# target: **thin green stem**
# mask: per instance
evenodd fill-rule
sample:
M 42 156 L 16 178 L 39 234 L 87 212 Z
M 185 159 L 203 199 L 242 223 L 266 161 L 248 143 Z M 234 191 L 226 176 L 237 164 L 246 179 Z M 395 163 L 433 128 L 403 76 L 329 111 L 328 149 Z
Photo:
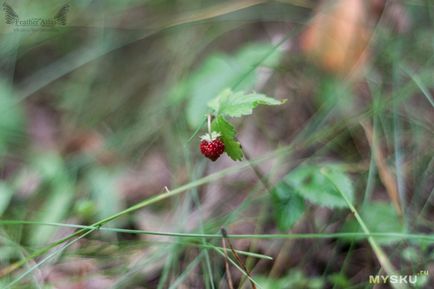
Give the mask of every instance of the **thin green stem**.
M 211 122 L 211 114 L 208 114 L 207 117 L 207 123 L 208 131 L 210 138 L 212 137 Z
M 248 279 L 252 282 L 259 288 L 263 288 L 251 277 L 250 277 L 248 273 L 237 264 L 233 259 L 228 256 L 227 259 L 234 266 Z M 220 254 L 223 258 L 227 258 L 226 257 L 225 253 L 221 250 L 217 248 L 215 248 L 216 252 Z M 226 235 L 225 237 L 227 237 Z
M 19 282 L 22 279 L 30 273 L 37 269 L 56 255 L 60 253 L 73 244 L 87 235 L 93 232 L 93 231 L 98 228 L 95 228 L 88 231 L 75 239 L 68 242 L 60 249 L 53 252 L 47 256 L 42 260 L 36 264 L 31 267 L 7 285 L 6 285 L 5 289 L 7 289 Z
M 304 233 L 282 234 L 228 234 L 226 238 L 235 239 L 318 239 L 341 238 L 358 238 L 381 237 L 385 237 L 426 241 L 434 243 L 434 235 L 422 234 L 410 234 L 395 232 L 380 233 L 364 232 L 340 232 L 338 233 Z M 181 233 L 167 232 L 151 231 L 102 227 L 71 224 L 59 223 L 48 223 L 33 221 L 9 220 L 0 220 L 0 225 L 41 225 L 63 227 L 75 228 L 87 230 L 95 230 L 115 232 L 119 233 L 138 234 L 157 236 L 162 236 L 186 238 L 196 238 L 219 239 L 223 238 L 220 234 Z
M 346 194 L 341 191 L 332 178 L 330 178 L 326 171 L 322 170 L 321 173 L 329 179 L 330 181 L 340 193 L 343 198 L 354 215 L 357 221 L 365 234 L 368 235 L 368 240 L 379 262 L 386 272 L 387 274 L 392 275 L 398 275 L 396 270 L 385 253 L 376 241 L 372 235 L 366 224 L 361 217 L 346 195 Z M 392 283 L 393 288 L 398 289 L 407 289 L 408 287 L 403 284 Z

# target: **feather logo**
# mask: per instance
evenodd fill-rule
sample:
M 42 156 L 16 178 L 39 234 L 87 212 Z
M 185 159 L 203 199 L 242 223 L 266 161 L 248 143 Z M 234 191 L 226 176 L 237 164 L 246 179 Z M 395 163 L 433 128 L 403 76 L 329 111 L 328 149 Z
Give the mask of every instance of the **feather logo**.
M 64 4 L 57 12 L 52 18 L 29 18 L 22 20 L 19 16 L 17 12 L 5 1 L 2 6 L 5 14 L 5 23 L 10 25 L 23 26 L 45 26 L 43 27 L 49 26 L 62 25 L 62 26 L 66 25 L 67 18 L 67 14 L 70 8 L 70 4 L 68 3 Z
M 19 19 L 18 14 L 14 11 L 12 7 L 5 2 L 3 4 L 3 9 L 5 13 L 5 20 L 6 24 L 10 24 L 17 23 Z
M 55 22 L 62 25 L 66 25 L 66 16 L 70 8 L 70 4 L 68 3 L 62 6 L 54 17 L 54 19 L 57 21 Z

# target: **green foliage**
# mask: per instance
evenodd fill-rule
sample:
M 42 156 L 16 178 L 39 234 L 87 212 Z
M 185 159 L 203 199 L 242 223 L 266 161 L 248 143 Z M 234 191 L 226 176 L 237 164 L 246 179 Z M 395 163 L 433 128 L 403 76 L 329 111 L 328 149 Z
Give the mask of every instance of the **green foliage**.
M 350 281 L 347 276 L 343 273 L 336 273 L 329 275 L 327 279 L 328 279 L 330 283 L 334 285 L 334 288 L 349 288 L 352 286 Z
M 225 151 L 231 159 L 236 160 L 240 160 L 243 158 L 243 154 L 242 149 L 240 144 L 236 138 L 236 132 L 234 127 L 222 116 L 218 116 L 212 123 L 212 130 L 220 133 L 220 137 L 225 145 Z
M 212 113 L 215 117 L 212 126 L 213 130 L 219 132 L 222 140 L 225 145 L 225 152 L 234 160 L 240 160 L 244 157 L 240 144 L 236 138 L 236 129 L 223 117 L 239 117 L 252 114 L 253 109 L 259 105 L 278 105 L 284 102 L 256 93 L 246 93 L 243 89 L 252 89 L 255 83 L 255 73 L 257 68 L 262 65 L 270 66 L 274 66 L 279 62 L 280 56 L 280 51 L 273 46 L 268 44 L 253 44 L 242 49 L 234 56 L 228 56 L 224 54 L 215 54 L 207 58 L 201 67 L 191 75 L 189 79 L 178 84 L 172 91 L 171 96 L 178 100 L 184 95 L 191 95 L 187 107 L 187 119 L 190 126 L 197 127 L 203 123 L 204 115 Z M 238 89 L 235 92 L 231 89 Z
M 289 274 L 286 277 L 278 279 L 274 279 L 266 277 L 258 276 L 254 279 L 260 284 L 262 289 L 287 289 L 298 288 L 313 289 L 317 289 L 324 288 L 325 282 L 323 278 L 317 277 L 309 277 L 305 275 L 302 271 L 298 270 L 291 270 Z
M 230 89 L 226 89 L 222 92 L 215 98 L 208 103 L 208 106 L 213 110 L 215 115 L 222 115 L 232 117 L 239 117 L 252 114 L 254 108 L 261 104 L 262 105 L 280 105 L 285 101 L 280 101 L 266 96 L 262 94 L 254 93 L 246 93 L 242 91 L 234 92 Z
M 8 206 L 12 197 L 13 193 L 12 189 L 5 183 L 4 182 L 0 182 L 0 216 L 1 216 Z
M 354 196 L 354 191 L 352 185 L 351 180 L 344 171 L 341 165 L 329 163 L 320 166 L 316 165 L 302 165 L 296 168 L 284 177 L 273 189 L 272 194 L 272 198 L 275 220 L 280 230 L 285 231 L 289 230 L 298 220 L 303 214 L 305 209 L 304 204 L 304 199 L 321 206 L 332 208 L 339 208 L 347 206 L 339 190 L 346 195 L 350 202 L 353 202 Z
M 361 74 L 334 78 L 312 67 L 299 49 L 307 38 L 299 37 L 321 11 L 318 1 L 104 1 L 5 1 L 16 10 L 21 21 L 33 18 L 52 18 L 61 5 L 71 2 L 67 26 L 33 28 L 5 24 L 3 11 L 0 26 L 2 30 L 0 96 L 0 158 L 1 162 L 0 207 L 0 272 L 7 273 L 11 267 L 18 269 L 0 277 L 0 288 L 62 288 L 94 283 L 113 288 L 225 288 L 225 260 L 218 228 L 227 228 L 229 234 L 247 234 L 242 240 L 232 239 L 236 250 L 242 250 L 251 242 L 248 254 L 241 256 L 247 268 L 257 267 L 252 277 L 266 288 L 314 288 L 353 289 L 372 288 L 367 275 L 387 274 L 388 259 L 399 273 L 411 274 L 413 270 L 431 270 L 434 262 L 432 195 L 432 97 L 434 81 L 433 1 L 397 1 L 386 7 L 385 12 L 397 12 L 391 21 L 382 21 L 378 27 L 366 27 L 376 35 L 369 44 L 373 50 Z M 363 248 L 340 246 L 339 224 L 354 219 L 350 210 L 307 212 L 313 199 L 340 199 L 347 186 L 336 173 L 316 165 L 303 181 L 316 180 L 317 185 L 293 185 L 291 179 L 280 181 L 268 197 L 273 207 L 257 199 L 263 190 L 260 178 L 252 178 L 249 164 L 231 165 L 197 160 L 199 139 L 191 132 L 201 130 L 206 114 L 216 110 L 212 126 L 224 134 L 228 154 L 239 161 L 252 145 L 263 148 L 270 144 L 277 146 L 264 158 L 252 154 L 253 165 L 271 167 L 266 173 L 272 178 L 288 174 L 287 165 L 296 170 L 300 159 L 315 165 L 318 160 L 338 159 L 356 165 L 361 170 L 351 176 L 360 192 L 367 191 L 366 200 L 388 199 L 378 175 L 373 151 L 358 121 L 371 121 L 372 131 L 407 202 L 403 221 L 412 228 L 395 247 L 379 250 L 363 237 Z M 287 95 L 292 99 L 285 112 L 279 106 L 279 121 L 263 119 L 269 114 L 254 115 L 247 126 L 263 123 L 254 133 L 261 133 L 261 144 L 243 143 L 245 130 L 238 132 L 240 120 L 231 117 L 248 115 L 262 100 L 257 93 Z M 369 220 L 372 207 L 354 203 L 370 229 L 382 223 L 400 222 L 398 217 L 384 212 Z M 58 221 L 72 225 L 91 225 L 102 220 L 100 229 L 88 235 L 82 230 L 63 225 L 55 228 L 37 223 Z M 313 221 L 312 226 L 288 235 L 274 235 L 276 229 L 268 223 L 272 213 L 281 231 Z M 244 289 L 250 286 L 240 267 L 230 263 L 229 269 L 236 280 L 243 279 Z M 267 89 L 259 88 L 269 75 L 263 68 L 279 63 L 278 71 L 266 85 Z M 286 262 L 255 258 L 256 253 L 266 253 L 275 260 L 283 255 Z M 434 280 L 432 276 L 419 276 L 427 289 Z M 169 96 L 166 90 L 181 74 L 182 78 Z M 272 40 L 273 44 L 247 44 L 254 39 Z M 311 244 L 308 253 L 296 246 L 300 243 Z M 104 240 L 105 232 L 117 235 L 112 241 Z M 295 243 L 295 248 L 281 247 L 283 243 Z M 354 230 L 360 233 L 360 223 L 353 222 Z M 34 149 L 50 142 L 43 152 Z M 213 98 L 221 94 L 217 109 Z M 208 56 L 221 48 L 226 52 Z M 292 145 L 303 144 L 302 152 Z M 26 128 L 25 120 L 35 122 Z M 342 19 L 349 26 L 352 19 Z M 229 258 L 237 263 L 228 249 Z M 64 238 L 54 247 L 49 245 Z M 267 112 L 277 111 L 273 105 Z M 408 246 L 417 250 L 404 250 Z
M 318 105 L 330 105 L 335 106 L 341 112 L 351 112 L 354 107 L 354 101 L 352 92 L 350 88 L 347 84 L 332 76 L 328 76 L 320 80 L 319 86 L 317 94 L 314 95 Z
M 74 209 L 77 215 L 87 221 L 92 219 L 95 215 L 96 211 L 97 210 L 96 205 L 93 201 L 89 200 L 79 200 L 75 206 Z
M 98 219 L 102 219 L 121 211 L 123 206 L 119 196 L 118 189 L 116 185 L 116 173 L 106 169 L 98 167 L 94 167 L 89 170 L 87 177 L 87 183 L 89 187 L 93 202 L 96 206 L 96 212 Z M 113 223 L 119 225 L 120 223 L 116 221 Z
M 366 224 L 371 233 L 397 233 L 404 232 L 404 227 L 401 223 L 399 218 L 392 204 L 384 202 L 371 202 L 365 204 L 359 211 L 360 216 Z M 362 230 L 355 218 L 352 218 L 343 225 L 342 232 L 357 232 L 361 234 Z M 379 244 L 389 245 L 400 240 L 400 238 L 394 237 L 375 237 L 375 239 Z M 353 240 L 360 240 L 356 236 L 350 239 Z
M 410 246 L 402 250 L 400 254 L 403 259 L 409 262 L 419 262 L 425 258 L 425 254 L 428 252 L 422 252 L 417 249 L 417 247 Z
M 261 104 L 266 105 L 279 105 L 285 102 L 284 101 L 280 101 L 261 94 L 253 93 L 248 93 L 241 91 L 235 93 L 230 89 L 224 89 L 217 97 L 210 101 L 208 105 L 213 111 L 213 113 L 216 117 L 212 124 L 212 130 L 220 133 L 222 141 L 225 145 L 225 152 L 235 161 L 243 159 L 243 153 L 240 144 L 236 138 L 236 130 L 223 116 L 235 117 L 239 117 L 252 114 L 254 108 Z
M 293 225 L 300 219 L 303 214 L 305 210 L 304 199 L 298 195 L 294 193 L 293 189 L 284 182 L 281 182 L 275 186 L 272 191 L 273 214 L 278 226 L 281 231 L 286 231 L 292 228 Z
M 348 207 L 339 190 L 353 203 L 354 197 L 354 191 L 350 177 L 345 172 L 342 166 L 338 164 L 327 163 L 319 166 L 317 165 L 302 165 L 296 168 L 287 175 L 283 179 L 293 190 L 297 194 L 302 197 L 317 205 L 332 208 L 339 208 Z
M 191 74 L 188 79 L 180 83 L 175 91 L 176 98 L 180 98 L 181 95 L 186 96 L 190 96 L 187 106 L 187 119 L 190 126 L 196 128 L 202 123 L 204 115 L 208 112 L 207 103 L 227 87 L 238 90 L 246 90 L 253 89 L 256 79 L 256 69 L 261 66 L 275 66 L 278 62 L 281 56 L 281 51 L 276 49 L 272 44 L 259 43 L 248 45 L 240 50 L 232 56 L 220 53 L 214 54 L 207 58 L 199 68 Z
M 23 114 L 19 105 L 16 99 L 13 91 L 11 87 L 3 81 L 0 81 L 0 155 L 3 155 L 6 151 L 9 145 L 14 144 L 19 142 L 23 134 L 24 128 L 24 119 Z
M 64 217 L 68 215 L 70 206 L 74 196 L 74 193 L 72 181 L 67 171 L 65 164 L 60 156 L 53 153 L 41 154 L 33 160 L 33 166 L 39 173 L 45 185 L 41 187 L 49 191 L 44 191 L 40 192 L 46 197 L 44 202 L 39 210 L 35 219 L 42 222 L 61 222 Z M 55 230 L 55 227 L 45 226 L 34 226 L 30 240 L 31 244 L 36 245 L 46 244 L 50 239 Z
M 430 282 L 430 276 L 425 274 L 421 274 L 423 275 L 418 275 L 417 282 L 416 280 L 415 288 L 420 289 L 427 288 L 428 282 Z

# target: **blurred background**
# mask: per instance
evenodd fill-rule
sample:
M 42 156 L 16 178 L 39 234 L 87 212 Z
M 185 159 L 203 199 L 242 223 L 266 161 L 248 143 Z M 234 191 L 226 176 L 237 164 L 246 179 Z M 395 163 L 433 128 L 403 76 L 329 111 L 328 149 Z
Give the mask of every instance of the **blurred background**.
M 429 0 L 334 0 L 326 1 L 280 0 L 213 1 L 207 0 L 49 1 L 10 0 L 3 3 L 0 19 L 0 288 L 83 288 L 262 288 L 266 289 L 307 288 L 407 288 L 402 284 L 370 284 L 369 275 L 419 275 L 412 288 L 434 288 L 434 197 L 433 142 L 434 130 L 434 3 Z M 279 107 L 258 107 L 253 115 L 233 121 L 246 158 L 235 163 L 226 154 L 213 163 L 199 153 L 199 136 L 206 132 L 207 103 L 226 88 L 262 93 L 287 102 Z M 223 241 L 220 230 L 223 226 L 230 235 L 246 235 Z M 354 210 L 370 233 L 379 233 L 368 239 Z M 343 201 L 341 187 L 350 204 Z M 86 227 L 97 223 L 102 228 Z M 230 246 L 239 251 L 236 257 Z

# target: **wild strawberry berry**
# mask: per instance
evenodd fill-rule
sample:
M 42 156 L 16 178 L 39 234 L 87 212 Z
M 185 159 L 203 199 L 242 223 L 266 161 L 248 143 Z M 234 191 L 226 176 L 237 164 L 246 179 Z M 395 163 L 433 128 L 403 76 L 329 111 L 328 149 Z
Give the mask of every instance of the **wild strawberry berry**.
M 212 132 L 211 135 L 207 134 L 201 137 L 200 148 L 202 154 L 213 161 L 217 160 L 221 154 L 223 154 L 225 148 L 224 144 L 220 138 L 220 134 L 216 133 L 217 132 Z

